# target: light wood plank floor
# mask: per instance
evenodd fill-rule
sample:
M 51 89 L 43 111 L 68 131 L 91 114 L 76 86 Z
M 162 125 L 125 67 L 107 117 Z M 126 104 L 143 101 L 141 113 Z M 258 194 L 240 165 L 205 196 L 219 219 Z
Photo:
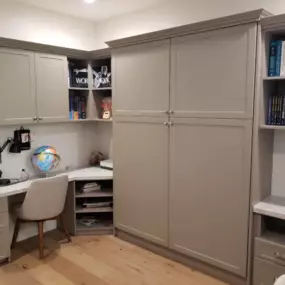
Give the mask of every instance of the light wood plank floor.
M 35 240 L 26 242 L 19 244 L 13 252 L 13 259 L 12 263 L 0 267 L 0 285 L 113 285 L 219 285 L 226 285 L 224 283 L 172 261 L 111 236 L 93 237 L 74 237 L 71 244 L 58 243 L 58 238 L 47 236 L 44 241 L 46 246 L 45 253 L 48 256 L 42 261 L 39 260 Z

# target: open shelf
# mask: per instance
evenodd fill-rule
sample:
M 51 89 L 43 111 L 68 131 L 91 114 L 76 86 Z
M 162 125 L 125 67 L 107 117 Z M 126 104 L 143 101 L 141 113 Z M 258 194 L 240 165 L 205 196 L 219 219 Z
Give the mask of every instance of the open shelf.
M 76 193 L 76 198 L 89 198 L 106 197 L 113 197 L 113 194 L 112 190 L 102 190 L 104 191 L 100 190 L 102 191 L 98 191 L 87 193 Z
M 107 119 L 97 118 L 93 120 L 99 122 L 112 123 L 113 121 L 112 117 L 111 119 Z
M 113 212 L 113 208 L 111 207 L 102 207 L 100 208 L 76 208 L 76 213 L 108 213 Z
M 266 81 L 271 80 L 285 80 L 285 76 L 270 76 L 272 77 L 266 76 L 268 77 L 264 77 L 265 82 Z
M 96 235 L 100 234 L 104 235 L 108 234 L 112 234 L 113 230 L 113 225 L 112 221 L 103 221 L 95 224 L 89 227 L 82 224 L 77 220 L 76 225 L 76 234 L 79 235 Z
M 111 90 L 112 90 L 112 87 L 104 87 L 100 88 L 94 88 L 91 90 L 98 91 L 103 91 L 106 90 L 104 91 Z
M 89 91 L 89 88 L 77 87 L 70 87 L 67 89 L 71 90 L 76 91 Z
M 260 125 L 260 129 L 274 130 L 278 130 L 285 131 L 285 126 L 279 125 Z

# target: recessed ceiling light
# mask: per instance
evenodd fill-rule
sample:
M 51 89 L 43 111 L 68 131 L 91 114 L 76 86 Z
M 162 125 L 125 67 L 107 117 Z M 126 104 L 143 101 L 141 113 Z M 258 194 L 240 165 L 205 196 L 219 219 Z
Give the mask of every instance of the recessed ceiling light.
M 84 0 L 85 3 L 89 3 L 90 4 L 96 2 L 98 0 Z

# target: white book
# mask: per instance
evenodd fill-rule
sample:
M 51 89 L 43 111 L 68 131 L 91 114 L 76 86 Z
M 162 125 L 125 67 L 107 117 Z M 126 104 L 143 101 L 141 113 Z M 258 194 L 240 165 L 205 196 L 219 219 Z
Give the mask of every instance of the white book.
M 101 188 L 99 185 L 98 187 L 88 188 L 82 190 L 83 193 L 88 193 L 98 191 L 102 190 L 101 189 Z
M 280 76 L 285 76 L 285 41 L 282 41 L 281 57 L 280 73 Z

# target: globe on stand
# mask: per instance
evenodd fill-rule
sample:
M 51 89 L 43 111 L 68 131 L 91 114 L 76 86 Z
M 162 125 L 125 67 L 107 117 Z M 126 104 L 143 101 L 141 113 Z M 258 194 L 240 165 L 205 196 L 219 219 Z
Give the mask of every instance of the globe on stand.
M 50 146 L 42 146 L 38 148 L 37 148 L 32 156 L 32 163 L 35 169 L 40 172 L 46 174 L 50 171 L 56 168 L 59 164 L 61 159 L 55 148 L 54 148 Z

